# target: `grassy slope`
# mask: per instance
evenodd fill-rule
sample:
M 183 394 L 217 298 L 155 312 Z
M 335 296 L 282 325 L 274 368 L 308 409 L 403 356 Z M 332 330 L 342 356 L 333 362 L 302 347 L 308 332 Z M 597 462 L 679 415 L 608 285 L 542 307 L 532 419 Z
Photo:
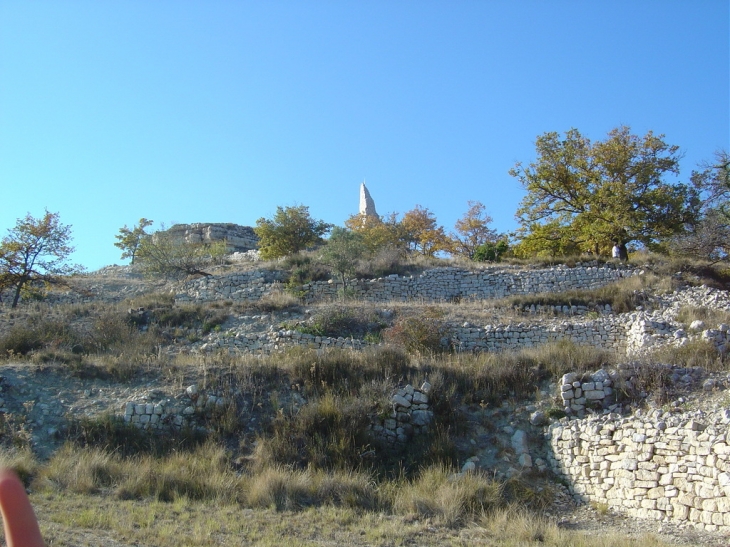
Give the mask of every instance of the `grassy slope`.
M 362 447 L 338 442 L 351 434 L 352 417 L 377 407 L 397 384 L 422 379 L 426 372 L 440 384 L 443 431 L 458 424 L 457 405 L 497 401 L 519 387 L 516 397 L 533 395 L 537 382 L 573 369 L 592 369 L 611 358 L 601 353 L 564 344 L 501 355 L 456 356 L 427 353 L 420 342 L 432 340 L 433 332 L 401 329 L 403 337 L 392 340 L 413 353 L 398 349 L 359 355 L 332 354 L 320 357 L 302 351 L 263 360 L 216 357 L 206 364 L 206 374 L 222 369 L 269 400 L 274 413 L 252 450 L 252 445 L 231 445 L 238 426 L 236 415 L 222 416 L 213 440 L 218 442 L 193 451 L 122 457 L 111 451 L 111 438 L 98 440 L 106 449 L 86 449 L 72 444 L 49 462 L 37 463 L 25 452 L 15 457 L 5 449 L 4 460 L 25 472 L 34 490 L 33 498 L 48 542 L 57 545 L 107 544 L 192 545 L 280 544 L 284 538 L 290 545 L 617 545 L 660 545 L 654 538 L 633 539 L 607 534 L 587 537 L 564 530 L 536 515 L 517 508 L 535 496 L 528 488 L 521 497 L 505 495 L 505 486 L 481 474 L 454 482 L 449 465 L 454 459 L 446 438 L 440 446 L 426 446 L 405 477 L 352 466 L 352 455 Z M 297 309 L 296 302 L 283 298 L 248 309 L 221 309 L 215 305 L 176 308 L 164 296 L 152 296 L 115 306 L 70 306 L 30 313 L 26 329 L 16 316 L 13 327 L 4 330 L 0 345 L 30 344 L 28 360 L 67 368 L 72 374 L 108 374 L 123 382 L 139 374 L 195 376 L 201 372 L 184 357 L 165 357 L 158 349 L 161 343 L 184 343 L 225 322 L 226 314 Z M 489 306 L 430 305 L 410 310 L 393 306 L 402 317 L 419 317 L 438 322 L 462 321 L 470 312 L 479 319 L 501 315 L 506 309 L 527 304 L 522 300 Z M 625 290 L 565 296 L 573 299 L 616 302 L 615 308 L 634 305 L 636 291 L 672 288 L 668 277 L 661 272 L 645 286 L 626 285 Z M 288 415 L 264 394 L 300 380 L 312 411 Z M 125 308 L 142 305 L 155 310 L 154 326 L 145 334 L 129 329 L 124 318 Z M 302 445 L 311 469 L 305 470 L 296 459 L 286 460 L 289 451 L 301 458 Z M 324 444 L 317 428 L 325 413 L 330 419 Z M 10 435 L 11 444 L 22 444 L 22 437 Z M 353 316 L 368 316 L 357 304 Z M 541 298 L 551 302 L 561 299 L 552 294 Z M 244 458 L 235 461 L 230 450 Z M 316 447 L 306 444 L 316 437 Z

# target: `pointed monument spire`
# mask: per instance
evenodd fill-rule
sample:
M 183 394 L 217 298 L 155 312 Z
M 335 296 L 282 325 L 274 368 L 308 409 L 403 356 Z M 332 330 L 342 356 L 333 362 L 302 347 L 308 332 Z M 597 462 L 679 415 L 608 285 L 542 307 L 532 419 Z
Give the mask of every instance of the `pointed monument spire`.
M 375 207 L 375 203 L 366 187 L 364 182 L 361 182 L 360 193 L 359 214 L 367 216 L 378 216 Z

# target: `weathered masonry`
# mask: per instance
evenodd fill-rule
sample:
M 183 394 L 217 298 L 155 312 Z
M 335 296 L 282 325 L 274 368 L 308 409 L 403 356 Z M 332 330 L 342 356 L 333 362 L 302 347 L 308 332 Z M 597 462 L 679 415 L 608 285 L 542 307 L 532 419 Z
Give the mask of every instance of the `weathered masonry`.
M 629 417 L 613 414 L 594 415 L 583 419 L 564 419 L 551 425 L 546 434 L 552 450 L 551 464 L 555 472 L 565 476 L 575 497 L 580 500 L 606 504 L 611 508 L 636 517 L 687 522 L 710 531 L 730 532 L 730 409 L 723 409 L 709 413 L 696 411 L 674 414 L 659 409 L 646 412 L 638 411 Z
M 429 270 L 418 276 L 405 276 L 391 275 L 384 278 L 348 281 L 347 288 L 356 298 L 373 302 L 406 301 L 430 301 L 439 302 L 466 299 L 482 300 L 500 298 L 508 296 L 595 288 L 634 274 L 634 270 L 618 265 L 559 267 L 531 270 L 526 270 L 513 267 L 493 267 L 477 271 L 471 271 L 449 267 Z M 175 296 L 177 301 L 206 301 L 223 299 L 238 300 L 255 300 L 270 292 L 282 288 L 278 282 L 283 278 L 283 272 L 260 271 L 202 278 L 183 284 Z M 304 301 L 308 303 L 336 299 L 343 288 L 341 283 L 330 281 L 306 283 L 301 288 Z

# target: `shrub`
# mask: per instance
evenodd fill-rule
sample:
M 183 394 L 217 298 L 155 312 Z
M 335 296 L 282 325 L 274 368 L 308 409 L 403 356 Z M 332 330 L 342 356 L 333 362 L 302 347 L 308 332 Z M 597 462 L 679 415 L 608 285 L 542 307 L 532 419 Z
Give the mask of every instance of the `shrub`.
M 82 447 L 98 448 L 115 452 L 122 456 L 133 456 L 141 454 L 163 455 L 174 450 L 189 449 L 200 444 L 205 440 L 205 436 L 196 432 L 185 430 L 174 435 L 155 432 L 145 431 L 125 422 L 119 417 L 109 414 L 91 418 L 86 417 L 70 422 L 69 427 L 68 438 L 75 444 Z
M 368 260 L 364 260 L 359 263 L 356 269 L 355 276 L 359 278 L 368 279 L 383 277 L 394 274 L 399 275 L 406 275 L 413 272 L 418 268 L 407 260 L 404 251 L 400 249 L 387 247 L 379 250 Z
M 80 336 L 67 323 L 60 321 L 31 318 L 25 325 L 14 326 L 8 333 L 0 339 L 0 355 L 25 355 L 44 347 L 50 347 L 70 350 L 75 347 L 83 347 Z
M 200 328 L 206 334 L 213 330 L 215 327 L 224 323 L 230 315 L 226 310 L 217 309 L 213 307 L 205 307 L 201 305 L 186 305 L 184 306 L 152 310 L 153 320 L 162 327 L 173 327 Z
M 330 279 L 329 269 L 323 264 L 317 261 L 313 260 L 311 256 L 301 253 L 297 253 L 286 258 L 281 264 L 283 268 L 289 270 L 290 273 L 286 284 L 290 287 L 300 286 L 307 283 L 315 281 L 325 281 Z
M 414 353 L 433 353 L 443 351 L 445 348 L 441 341 L 448 335 L 447 328 L 439 319 L 427 317 L 407 317 L 398 319 L 393 326 L 383 331 L 383 337 L 386 342 L 404 347 L 408 351 Z
M 313 395 L 329 392 L 344 394 L 354 394 L 365 387 L 387 379 L 391 381 L 403 381 L 407 379 L 411 371 L 406 353 L 396 347 L 372 347 L 359 352 L 333 349 L 322 353 L 309 350 L 291 350 L 285 357 L 286 365 L 295 379 L 302 381 L 308 394 Z

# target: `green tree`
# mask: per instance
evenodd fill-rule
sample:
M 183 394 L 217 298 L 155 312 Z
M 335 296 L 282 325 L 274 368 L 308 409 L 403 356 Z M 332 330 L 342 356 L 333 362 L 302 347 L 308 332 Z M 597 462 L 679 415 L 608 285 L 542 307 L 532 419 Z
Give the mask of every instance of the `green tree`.
M 486 242 L 478 247 L 473 254 L 473 260 L 479 262 L 483 262 L 487 261 L 492 262 L 499 262 L 502 256 L 506 253 L 509 248 L 509 246 L 506 240 L 503 239 L 496 242 Z
M 278 207 L 272 219 L 260 218 L 256 221 L 255 232 L 259 239 L 259 249 L 262 259 L 273 259 L 290 255 L 305 249 L 322 241 L 322 237 L 331 230 L 332 225 L 320 220 L 315 220 L 310 216 L 308 207 L 303 205 L 288 207 Z
M 130 258 L 131 263 L 134 264 L 137 251 L 142 240 L 150 235 L 144 230 L 154 222 L 145 218 L 141 218 L 138 223 L 130 229 L 126 225 L 118 231 L 120 233 L 114 236 L 118 240 L 114 245 L 123 251 L 121 257 L 123 259 Z
M 81 267 L 68 264 L 68 258 L 75 248 L 71 246 L 71 227 L 61 223 L 59 213 L 51 213 L 46 210 L 42 218 L 37 219 L 28 214 L 23 218 L 17 220 L 16 224 L 0 242 L 0 291 L 10 288 L 13 293 L 11 307 L 17 307 L 22 293 L 32 287 L 36 287 L 40 284 L 59 283 L 62 277 L 80 271 Z
M 154 277 L 163 277 L 173 279 L 180 279 L 193 275 L 211 276 L 212 275 L 204 270 L 225 254 L 226 248 L 224 240 L 208 244 L 187 242 L 164 231 L 160 231 L 141 239 L 136 252 L 136 259 L 145 274 Z
M 512 249 L 515 256 L 519 258 L 527 258 L 535 256 L 543 258 L 580 254 L 580 249 L 569 226 L 563 226 L 557 219 L 542 223 L 534 223 L 526 227 L 522 233 L 526 233 Z
M 450 247 L 449 252 L 453 255 L 462 256 L 472 260 L 476 251 L 479 247 L 491 242 L 495 244 L 498 239 L 497 232 L 487 226 L 494 220 L 486 213 L 486 208 L 480 201 L 468 201 L 468 210 L 455 224 L 455 231 L 450 234 Z
M 518 162 L 509 173 L 518 179 L 527 192 L 515 214 L 521 225 L 519 235 L 526 237 L 546 226 L 559 229 L 563 248 L 566 235 L 573 247 L 598 254 L 608 254 L 614 241 L 625 244 L 636 240 L 651 249 L 660 240 L 682 232 L 685 226 L 696 221 L 699 202 L 697 191 L 690 185 L 665 182 L 664 176 L 679 173 L 679 148 L 665 143 L 662 135 L 655 136 L 651 131 L 642 137 L 631 134 L 628 127 L 623 126 L 612 130 L 606 140 L 593 143 L 573 128 L 562 137 L 555 131 L 538 136 L 536 143 L 537 159 L 527 167 Z
M 361 235 L 357 233 L 347 229 L 339 227 L 334 227 L 328 240 L 322 252 L 322 262 L 330 267 L 339 275 L 344 286 L 346 287 L 347 276 L 353 275 L 357 269 L 358 262 L 367 251 Z

